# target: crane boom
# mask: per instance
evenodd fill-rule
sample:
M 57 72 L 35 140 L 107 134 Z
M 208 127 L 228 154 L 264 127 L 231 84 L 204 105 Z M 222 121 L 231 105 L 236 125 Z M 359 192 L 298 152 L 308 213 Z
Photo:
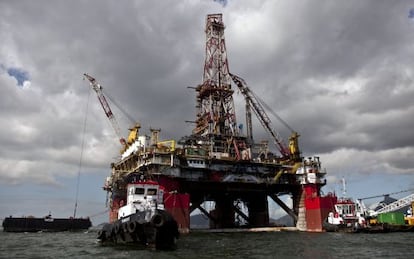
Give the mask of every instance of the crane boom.
M 402 208 L 409 205 L 413 202 L 414 202 L 414 194 L 411 194 L 394 202 L 389 204 L 378 210 L 372 213 L 374 214 L 371 215 L 377 215 L 383 213 L 391 212 Z
M 84 76 L 89 80 L 90 84 L 95 91 L 97 95 L 99 101 L 105 113 L 117 135 L 121 144 L 126 147 L 126 142 L 124 138 L 122 137 L 120 128 L 116 119 L 103 93 L 103 89 L 101 85 L 97 82 L 95 78 L 85 73 L 84 72 Z
M 290 158 L 291 154 L 290 150 L 284 144 L 282 139 L 278 133 L 274 131 L 272 127 L 272 123 L 270 119 L 266 113 L 261 103 L 257 99 L 252 91 L 248 87 L 245 81 L 241 78 L 235 75 L 230 73 L 232 79 L 238 87 L 245 98 L 246 101 L 253 110 L 262 125 L 269 133 L 272 137 L 283 158 Z M 248 127 L 251 125 L 247 125 Z
M 409 189 L 404 190 L 396 192 L 395 192 L 384 194 L 372 196 L 360 198 L 357 199 L 359 200 L 363 200 L 376 198 L 388 196 L 392 195 L 397 194 L 408 192 L 410 192 L 414 191 L 414 188 Z

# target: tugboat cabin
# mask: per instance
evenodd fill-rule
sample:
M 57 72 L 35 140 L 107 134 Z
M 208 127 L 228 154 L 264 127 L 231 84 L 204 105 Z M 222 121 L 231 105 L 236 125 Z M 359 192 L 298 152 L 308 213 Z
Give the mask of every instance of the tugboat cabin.
M 126 217 L 137 212 L 138 211 L 142 211 L 150 209 L 154 210 L 157 209 L 164 209 L 163 200 L 164 192 L 164 188 L 158 185 L 158 183 L 150 181 L 143 182 L 139 182 L 128 184 L 127 189 L 127 203 L 119 209 L 118 218 L 119 219 Z
M 335 205 L 335 209 L 338 214 L 345 217 L 354 217 L 356 216 L 356 212 L 355 203 L 347 199 L 342 199 Z

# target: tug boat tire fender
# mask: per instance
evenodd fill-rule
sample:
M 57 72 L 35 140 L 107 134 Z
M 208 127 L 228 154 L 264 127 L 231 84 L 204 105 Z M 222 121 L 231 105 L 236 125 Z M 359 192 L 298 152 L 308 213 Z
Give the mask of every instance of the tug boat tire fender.
M 106 238 L 106 231 L 102 230 L 99 230 L 98 233 L 97 239 L 103 240 L 103 242 Z
M 125 241 L 126 239 L 126 235 L 124 234 L 128 233 L 126 231 L 126 224 L 124 223 L 119 224 L 115 225 L 118 226 L 119 230 L 118 229 L 118 233 L 122 240 Z
M 129 233 L 131 233 L 135 232 L 137 225 L 138 224 L 134 221 L 131 221 L 127 223 L 127 229 Z
M 114 229 L 112 225 L 110 224 L 105 224 L 102 229 L 98 231 L 97 239 L 101 241 L 101 242 L 105 242 L 106 240 L 111 239 L 112 234 L 113 236 Z
M 122 223 L 121 227 L 122 225 L 122 231 L 125 233 L 129 232 L 128 231 L 128 224 L 126 223 Z
M 164 225 L 165 221 L 164 217 L 162 216 L 164 215 L 159 214 L 155 214 L 151 219 L 151 223 L 156 227 L 160 227 Z
M 121 227 L 120 229 L 120 224 L 115 224 L 114 228 L 115 234 L 116 234 L 120 233 Z

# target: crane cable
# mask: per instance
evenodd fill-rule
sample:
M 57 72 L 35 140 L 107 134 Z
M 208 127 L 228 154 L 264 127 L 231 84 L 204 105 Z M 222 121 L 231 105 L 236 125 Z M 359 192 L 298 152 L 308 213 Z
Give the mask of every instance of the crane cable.
M 136 123 L 136 122 L 135 118 L 126 111 L 121 105 L 116 102 L 114 98 L 113 99 L 103 87 L 102 90 L 102 91 L 105 95 L 125 116 L 129 119 L 132 124 Z
M 385 194 L 372 196 L 368 197 L 360 198 L 357 200 L 363 200 L 377 198 L 381 197 L 388 196 L 401 193 L 414 191 L 414 188 L 410 188 L 412 189 L 408 189 L 396 192 Z
M 276 118 L 288 129 L 292 132 L 295 132 L 291 126 L 284 120 L 275 112 L 274 112 L 270 106 L 265 103 L 263 99 L 262 99 L 254 93 L 251 91 L 252 93 L 255 97 L 261 104 L 263 106 Z
M 233 77 L 234 77 L 243 84 L 244 84 L 244 86 L 251 95 L 256 99 L 258 103 L 262 106 L 276 118 L 288 129 L 292 132 L 291 133 L 295 132 L 291 126 L 275 112 L 273 110 L 267 103 L 256 94 L 253 90 L 248 87 L 246 82 L 240 77 L 236 75 L 230 73 L 231 78 L 232 77 L 233 81 L 237 86 L 237 83 L 233 80 L 235 80 Z M 243 93 L 239 86 L 239 91 Z
M 91 89 L 93 89 L 89 87 L 87 102 L 86 107 L 86 112 L 83 125 L 83 130 L 81 146 L 81 150 L 79 164 L 78 174 L 77 178 L 76 191 L 76 197 L 75 201 L 74 216 L 72 217 L 76 218 L 76 214 L 78 202 L 79 189 L 80 181 L 80 177 L 82 165 L 82 161 L 84 148 L 84 144 L 86 131 L 87 120 L 88 114 L 89 104 Z

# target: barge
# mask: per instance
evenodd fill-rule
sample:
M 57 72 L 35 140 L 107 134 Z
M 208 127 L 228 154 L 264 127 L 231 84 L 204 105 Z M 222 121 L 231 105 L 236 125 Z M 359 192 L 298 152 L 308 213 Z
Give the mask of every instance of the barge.
M 73 231 L 77 231 L 88 230 L 92 226 L 91 222 L 89 218 L 53 218 L 50 214 L 42 218 L 30 217 L 13 217 L 11 216 L 4 219 L 2 225 L 3 227 L 3 231 L 8 232 L 50 232 Z

